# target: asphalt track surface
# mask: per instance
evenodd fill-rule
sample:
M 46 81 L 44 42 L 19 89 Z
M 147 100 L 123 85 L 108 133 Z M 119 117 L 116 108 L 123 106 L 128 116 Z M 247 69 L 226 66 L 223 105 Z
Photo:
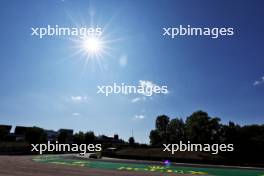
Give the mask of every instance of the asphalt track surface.
M 32 160 L 32 156 L 0 156 L 0 176 L 164 176 L 176 176 L 176 174 L 163 174 L 159 173 L 149 172 L 151 173 L 145 172 L 127 171 L 109 170 L 89 168 L 83 167 L 63 165 L 52 164 L 46 163 L 42 163 L 36 162 Z M 190 176 L 186 174 L 185 174 L 185 176 Z M 177 174 L 178 175 L 184 175 L 182 174 Z
M 264 176 L 264 170 L 242 169 L 222 168 L 192 167 L 174 166 L 167 168 L 158 165 L 153 163 L 149 163 L 145 164 L 139 162 L 137 163 L 131 163 L 123 161 L 116 161 L 108 160 L 110 161 L 79 159 L 72 159 L 68 157 L 55 155 L 50 155 L 46 156 L 0 156 L 0 176 L 192 176 L 196 175 L 203 176 Z M 200 174 L 188 173 L 191 171 L 201 171 Z M 184 173 L 178 173 L 181 169 Z M 172 172 L 174 173 L 168 173 L 168 171 Z M 208 174 L 201 174 L 203 172 Z

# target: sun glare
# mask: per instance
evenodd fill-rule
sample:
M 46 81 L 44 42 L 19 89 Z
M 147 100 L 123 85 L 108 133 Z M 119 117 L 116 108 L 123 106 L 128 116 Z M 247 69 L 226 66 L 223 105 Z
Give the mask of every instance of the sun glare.
M 93 38 L 87 38 L 83 40 L 83 46 L 84 50 L 88 53 L 86 54 L 95 55 L 101 54 L 99 53 L 101 52 L 103 47 L 102 45 L 102 41 L 98 38 L 95 38 L 95 37 Z
M 109 29 L 110 21 L 105 24 L 99 24 L 94 22 L 97 21 L 92 18 L 96 17 L 94 15 L 90 15 L 90 24 L 86 24 L 85 22 L 80 23 L 80 24 L 73 19 L 75 18 L 71 18 L 76 26 L 78 30 L 78 35 L 74 35 L 69 39 L 74 42 L 74 45 L 71 47 L 75 49 L 75 50 L 72 55 L 73 56 L 80 59 L 85 62 L 84 63 L 84 71 L 85 69 L 94 70 L 98 66 L 100 70 L 104 71 L 102 70 L 108 69 L 108 64 L 104 61 L 111 57 L 113 57 L 113 53 L 110 53 L 113 51 L 112 44 L 112 43 L 117 42 L 121 40 L 120 38 L 115 39 L 111 39 L 111 35 L 106 32 L 110 30 Z M 126 64 L 126 60 L 124 60 L 124 64 Z

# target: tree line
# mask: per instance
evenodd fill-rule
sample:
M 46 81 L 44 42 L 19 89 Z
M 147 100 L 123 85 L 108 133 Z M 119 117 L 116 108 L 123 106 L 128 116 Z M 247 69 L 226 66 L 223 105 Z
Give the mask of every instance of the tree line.
M 207 112 L 201 111 L 197 111 L 188 116 L 185 121 L 180 118 L 175 118 L 171 119 L 165 115 L 161 115 L 156 118 L 155 129 L 150 131 L 150 144 L 153 146 L 160 146 L 163 144 L 175 143 L 179 143 L 179 141 L 204 144 L 217 144 L 221 143 L 230 144 L 234 144 L 235 151 L 230 153 L 220 153 L 224 156 L 231 160 L 241 160 L 241 162 L 248 161 L 255 161 L 259 162 L 264 160 L 264 125 L 248 125 L 242 126 L 233 122 L 229 122 L 228 124 L 222 124 L 220 118 L 216 117 L 210 117 Z

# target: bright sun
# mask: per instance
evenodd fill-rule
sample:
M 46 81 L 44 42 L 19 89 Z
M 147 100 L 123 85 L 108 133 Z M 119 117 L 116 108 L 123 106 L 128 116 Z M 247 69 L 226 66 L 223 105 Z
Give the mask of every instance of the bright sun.
M 88 53 L 86 54 L 93 55 L 98 55 L 102 54 L 100 53 L 101 51 L 102 53 L 103 45 L 102 41 L 98 38 L 94 37 L 92 38 L 87 38 L 83 40 L 83 49 Z
M 106 58 L 112 57 L 111 53 L 112 49 L 109 45 L 111 43 L 117 41 L 115 40 L 111 40 L 107 39 L 106 35 L 99 35 L 93 34 L 95 35 L 89 35 L 88 34 L 81 36 L 76 37 L 78 38 L 73 38 L 72 41 L 76 44 L 72 47 L 78 49 L 72 54 L 75 55 L 79 55 L 80 59 L 85 61 L 84 64 L 85 70 L 87 66 L 91 67 L 88 69 L 94 70 L 95 66 L 95 64 L 99 66 L 100 70 L 104 70 L 107 69 L 107 64 L 103 63 Z
M 104 65 L 102 65 L 101 61 L 102 61 L 105 55 L 109 55 L 109 51 L 108 53 L 109 48 L 107 45 L 108 41 L 105 41 L 105 38 L 101 36 L 89 36 L 85 37 L 81 37 L 75 40 L 73 40 L 76 44 L 74 47 L 78 49 L 74 54 L 74 55 L 78 55 L 82 56 L 79 58 L 84 59 L 85 63 L 84 65 L 85 67 L 88 65 L 93 65 L 92 62 L 96 62 L 102 70 L 104 69 Z
M 107 34 L 110 28 L 111 24 L 111 20 L 105 22 L 107 24 L 97 23 L 97 16 L 93 10 L 94 9 L 88 9 L 90 20 L 90 24 L 88 24 L 82 20 L 82 23 L 78 23 L 71 15 L 69 16 L 74 24 L 76 24 L 76 28 L 80 29 L 78 33 L 80 35 L 72 35 L 72 38 L 68 38 L 75 44 L 71 47 L 75 49 L 72 55 L 81 60 L 84 61 L 84 68 L 89 67 L 90 70 L 95 70 L 95 66 L 100 67 L 98 68 L 102 71 L 109 68 L 105 60 L 112 58 L 115 53 L 112 47 L 114 42 L 117 42 L 124 39 L 120 38 L 111 38 L 111 33 Z M 81 28 L 85 28 L 87 30 L 81 30 Z M 100 15 L 98 18 L 101 19 Z

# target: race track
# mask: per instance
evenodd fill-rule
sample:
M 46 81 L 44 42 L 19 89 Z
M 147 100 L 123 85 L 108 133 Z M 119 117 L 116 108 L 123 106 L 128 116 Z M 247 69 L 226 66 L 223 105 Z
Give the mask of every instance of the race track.
M 78 158 L 66 157 L 63 155 L 43 155 L 41 156 L 0 156 L 0 176 L 192 176 L 196 175 L 203 176 L 264 176 L 264 170 L 250 169 L 226 168 L 221 168 L 201 166 L 202 167 L 180 166 L 176 165 L 168 166 L 164 166 L 151 163 L 145 163 L 145 164 L 141 162 L 135 163 L 126 162 L 121 160 L 114 161 L 110 160 L 109 161 L 80 159 Z
M 61 164 L 53 164 L 36 162 L 32 160 L 32 156 L 0 156 L 0 176 L 161 176 L 161 174 L 159 173 L 154 173 L 130 171 L 121 171 L 115 170 L 99 169 L 82 167 L 65 165 Z M 175 176 L 175 174 L 166 174 L 166 176 L 174 175 Z

